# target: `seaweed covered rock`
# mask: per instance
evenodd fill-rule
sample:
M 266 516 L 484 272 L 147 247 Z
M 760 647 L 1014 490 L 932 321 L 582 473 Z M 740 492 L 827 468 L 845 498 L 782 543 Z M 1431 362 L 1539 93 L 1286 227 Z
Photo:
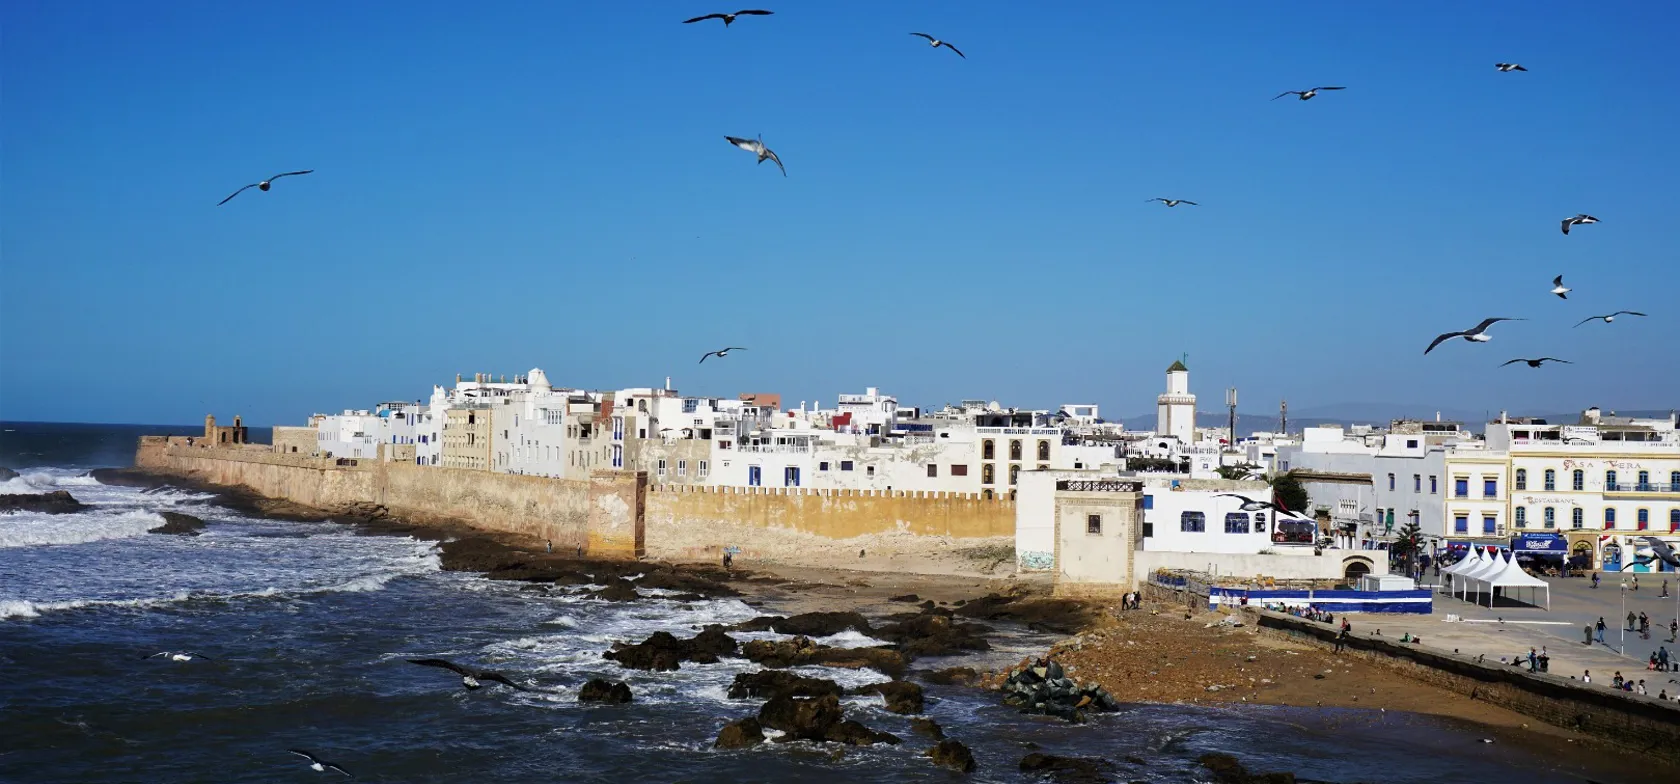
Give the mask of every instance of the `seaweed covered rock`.
M 723 632 L 722 627 L 713 625 L 708 627 L 694 638 L 683 640 L 663 631 L 654 633 L 641 643 L 635 644 L 615 643 L 613 649 L 602 654 L 604 658 L 615 661 L 624 668 L 660 671 L 679 670 L 680 662 L 715 663 L 721 655 L 733 655 L 738 647 L 736 641 Z
M 633 695 L 627 683 L 609 681 L 597 678 L 587 682 L 580 690 L 577 698 L 579 702 L 628 703 L 633 700 Z
M 757 672 L 737 674 L 728 691 L 728 697 L 736 699 L 751 697 L 770 698 L 780 695 L 799 697 L 816 697 L 826 695 L 839 696 L 843 691 L 833 680 L 805 677 L 783 670 L 763 670 Z
M 799 739 L 817 741 L 825 740 L 829 730 L 842 721 L 842 710 L 837 696 L 831 694 L 810 698 L 798 698 L 785 694 L 770 698 L 761 708 L 757 718 L 761 726 L 783 732 L 785 740 Z
M 756 717 L 748 717 L 730 723 L 723 727 L 714 744 L 714 748 L 727 749 L 733 749 L 750 747 L 762 743 L 765 739 L 760 722 Z
M 924 753 L 936 764 L 952 768 L 966 773 L 974 770 L 976 766 L 973 756 L 967 746 L 956 740 L 944 740 L 928 750 Z
M 917 684 L 899 680 L 861 686 L 854 690 L 853 694 L 879 694 L 884 698 L 886 709 L 895 713 L 910 715 L 920 714 L 924 707 L 923 689 Z

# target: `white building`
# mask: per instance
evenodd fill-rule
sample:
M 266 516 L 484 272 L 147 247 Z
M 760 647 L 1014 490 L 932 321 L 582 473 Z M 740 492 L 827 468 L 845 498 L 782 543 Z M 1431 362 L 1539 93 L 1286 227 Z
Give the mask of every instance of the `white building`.
M 421 404 L 398 401 L 380 404 L 375 410 L 346 410 L 337 415 L 328 415 L 321 419 L 317 436 L 320 455 L 339 458 L 377 459 L 382 445 L 415 444 L 423 408 Z
M 1269 500 L 1272 488 L 1264 482 L 1165 480 L 1165 484 L 1151 480 L 1145 487 L 1142 544 L 1144 550 L 1195 553 L 1232 553 L 1255 554 L 1272 547 L 1273 511 L 1244 512 L 1241 508 L 1243 501 L 1223 494 L 1238 494 L 1259 500 Z
M 1188 446 L 1194 443 L 1195 433 L 1196 396 L 1189 392 L 1188 370 L 1182 361 L 1176 361 L 1167 369 L 1167 391 L 1158 397 L 1158 407 L 1156 436 L 1175 436 L 1183 445 Z

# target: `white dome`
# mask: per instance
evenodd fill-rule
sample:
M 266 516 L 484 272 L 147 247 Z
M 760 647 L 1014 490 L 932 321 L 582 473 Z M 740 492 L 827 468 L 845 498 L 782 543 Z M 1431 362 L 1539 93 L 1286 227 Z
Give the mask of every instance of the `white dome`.
M 527 376 L 528 386 L 533 389 L 537 389 L 548 390 L 552 388 L 543 370 L 539 368 L 532 368 Z

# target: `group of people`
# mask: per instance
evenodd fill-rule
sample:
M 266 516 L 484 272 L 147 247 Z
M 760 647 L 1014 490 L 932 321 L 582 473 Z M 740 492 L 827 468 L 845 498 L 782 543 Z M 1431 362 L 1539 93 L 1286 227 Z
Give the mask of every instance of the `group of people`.
M 1549 653 L 1543 645 L 1538 652 L 1532 647 L 1526 656 L 1515 656 L 1510 659 L 1510 664 L 1520 667 L 1526 662 L 1530 673 L 1549 672 Z M 1506 661 L 1502 656 L 1501 660 Z
M 1137 591 L 1132 591 L 1124 594 L 1121 599 L 1121 610 L 1134 610 L 1141 609 L 1141 593 Z
M 1680 657 L 1671 658 L 1664 645 L 1650 655 L 1647 665 L 1648 671 L 1680 671 Z

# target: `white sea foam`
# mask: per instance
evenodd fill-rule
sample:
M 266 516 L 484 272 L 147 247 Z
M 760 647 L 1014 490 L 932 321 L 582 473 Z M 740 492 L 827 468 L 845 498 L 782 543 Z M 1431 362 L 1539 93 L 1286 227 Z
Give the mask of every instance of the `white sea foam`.
M 137 509 L 118 510 L 97 510 L 66 514 L 46 514 L 23 512 L 0 516 L 0 548 L 46 545 L 80 544 L 115 538 L 124 538 L 142 535 L 165 522 L 162 516 L 152 511 Z

